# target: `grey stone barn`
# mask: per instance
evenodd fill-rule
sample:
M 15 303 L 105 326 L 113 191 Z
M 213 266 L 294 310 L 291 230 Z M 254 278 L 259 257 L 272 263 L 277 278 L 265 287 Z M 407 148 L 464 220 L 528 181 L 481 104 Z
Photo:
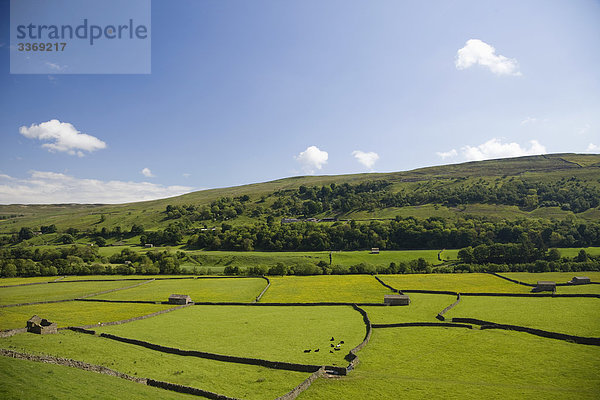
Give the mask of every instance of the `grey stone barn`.
M 384 303 L 388 305 L 409 305 L 410 303 L 410 299 L 408 295 L 402 295 L 398 294 L 396 295 L 384 295 Z
M 591 279 L 588 277 L 573 277 L 568 283 L 575 285 L 587 284 L 591 283 Z
M 556 290 L 556 283 L 552 281 L 537 281 L 537 286 L 532 289 L 532 292 L 550 291 L 553 292 Z
M 57 324 L 51 322 L 36 315 L 33 315 L 27 322 L 27 331 L 32 333 L 41 334 L 50 334 L 57 333 Z
M 189 295 L 177 294 L 172 294 L 169 296 L 168 303 L 170 304 L 174 304 L 183 305 L 192 303 L 192 299 Z

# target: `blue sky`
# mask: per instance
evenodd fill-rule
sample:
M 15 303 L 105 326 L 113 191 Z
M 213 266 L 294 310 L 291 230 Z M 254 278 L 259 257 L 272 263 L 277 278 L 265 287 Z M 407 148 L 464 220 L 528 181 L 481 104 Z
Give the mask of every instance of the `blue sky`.
M 372 1 L 288 1 L 194 0 L 152 1 L 152 74 L 107 75 L 22 75 L 9 73 L 9 0 L 0 1 L 0 203 L 119 202 L 158 198 L 204 188 L 225 187 L 298 175 L 396 171 L 469 160 L 539 153 L 600 152 L 600 1 L 432 1 L 428 2 Z M 61 132 L 63 139 L 41 134 L 52 128 Z

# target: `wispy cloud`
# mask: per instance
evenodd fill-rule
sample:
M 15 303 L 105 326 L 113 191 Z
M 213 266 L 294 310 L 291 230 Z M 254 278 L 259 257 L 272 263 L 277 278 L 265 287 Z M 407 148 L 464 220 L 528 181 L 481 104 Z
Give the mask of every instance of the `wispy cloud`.
M 53 141 L 53 143 L 46 143 L 41 146 L 52 152 L 57 151 L 62 152 L 66 152 L 71 155 L 77 155 L 82 158 L 84 155 L 83 151 L 90 152 L 106 148 L 106 143 L 95 137 L 78 131 L 72 124 L 53 119 L 49 121 L 39 124 L 33 124 L 29 127 L 23 126 L 19 129 L 20 134 L 31 139 L 36 139 L 44 141 Z
M 45 65 L 49 67 L 49 69 L 53 71 L 60 72 L 64 71 L 67 67 L 66 65 L 60 65 L 55 63 L 49 62 L 45 62 Z
M 436 154 L 443 159 L 454 158 L 460 156 L 463 160 L 470 161 L 476 161 L 488 159 L 518 157 L 522 156 L 543 154 L 547 152 L 546 147 L 536 140 L 529 140 L 529 147 L 521 145 L 515 142 L 505 143 L 496 138 L 493 138 L 482 144 L 474 146 L 467 145 L 463 147 L 458 152 L 455 148 L 445 152 L 437 152 Z
M 19 179 L 6 175 L 0 175 L 0 204 L 45 204 L 68 203 L 97 203 L 114 204 L 157 199 L 170 197 L 190 192 L 193 188 L 185 186 L 167 186 L 145 182 L 117 181 L 105 181 L 94 179 L 83 179 L 59 173 L 44 171 L 32 171 L 28 179 Z
M 141 171 L 142 175 L 146 176 L 144 177 L 150 177 L 148 178 L 155 177 L 149 168 L 143 168 Z
M 372 168 L 375 163 L 379 158 L 378 154 L 374 152 L 365 152 L 358 150 L 352 152 L 352 154 L 357 160 L 360 163 L 366 167 L 370 169 L 372 169 Z
M 502 55 L 497 55 L 494 47 L 478 39 L 469 39 L 466 43 L 464 47 L 458 50 L 455 62 L 456 68 L 460 70 L 466 69 L 478 64 L 487 68 L 493 73 L 497 75 L 509 75 L 518 76 L 522 75 L 518 68 L 517 60 L 508 58 Z
M 296 156 L 294 157 L 301 165 L 304 172 L 308 174 L 314 174 L 316 170 L 322 169 L 323 165 L 327 163 L 328 157 L 328 153 L 319 149 L 318 147 L 314 146 L 309 146 L 307 149 L 301 152 Z

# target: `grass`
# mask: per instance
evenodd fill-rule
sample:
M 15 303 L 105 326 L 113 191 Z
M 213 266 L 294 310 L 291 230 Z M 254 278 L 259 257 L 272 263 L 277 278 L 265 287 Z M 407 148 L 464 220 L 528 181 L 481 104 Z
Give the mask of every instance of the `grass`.
M 367 312 L 372 323 L 379 324 L 384 324 L 408 322 L 438 322 L 435 318 L 437 314 L 456 300 L 456 296 L 448 295 L 428 294 L 410 293 L 411 302 L 409 306 L 395 306 L 391 307 L 369 306 L 363 307 Z
M 147 280 L 155 278 L 180 278 L 184 277 L 191 278 L 195 278 L 195 275 L 82 275 L 80 276 L 68 276 L 61 280 L 66 281 L 96 280 L 120 280 L 118 279 L 127 280 L 138 280 L 140 279 Z
M 300 302 L 304 303 L 311 302 L 372 302 L 383 303 L 383 295 L 392 293 L 375 280 L 373 276 L 367 275 L 325 275 L 321 276 L 300 276 L 270 277 L 271 285 L 262 297 L 260 302 Z
M 284 306 L 193 306 L 153 318 L 116 326 L 98 328 L 99 331 L 189 350 L 198 350 L 223 354 L 318 365 L 325 364 L 343 366 L 347 365 L 344 357 L 350 349 L 362 342 L 365 334 L 365 328 L 361 315 L 349 306 L 296 307 Z M 340 351 L 331 351 L 330 343 L 338 344 L 340 340 L 344 341 Z M 309 353 L 304 353 L 305 348 L 313 350 Z M 337 340 L 330 342 L 331 336 Z
M 115 292 L 93 297 L 95 299 L 126 300 L 167 301 L 169 296 L 174 293 L 190 295 L 193 301 L 199 302 L 203 301 L 226 302 L 251 302 L 263 290 L 266 285 L 266 281 L 261 278 L 218 278 L 214 279 L 195 279 L 173 280 L 157 280 L 122 292 Z
M 539 281 L 553 281 L 559 283 L 566 283 L 576 276 L 587 276 L 593 281 L 600 282 L 600 271 L 587 271 L 585 272 L 548 272 L 540 273 L 518 272 L 501 273 L 502 276 L 528 283 L 535 284 Z M 561 290 L 560 286 L 557 290 Z
M 127 392 L 127 398 L 132 400 L 153 398 L 168 399 L 190 399 L 198 397 L 164 390 L 140 384 L 110 376 L 63 366 L 28 361 L 0 356 L 0 398 L 7 400 L 31 398 L 56 399 L 81 399 L 85 398 L 104 399 L 113 399 L 120 398 Z
M 27 286 L 0 288 L 0 304 L 15 304 L 42 301 L 70 299 L 107 290 L 130 286 L 136 282 L 118 281 L 113 282 L 84 282 L 62 283 L 44 284 Z
M 52 335 L 23 334 L 0 339 L 0 347 L 28 353 L 45 354 L 74 359 L 110 368 L 130 375 L 160 380 L 199 388 L 234 397 L 252 400 L 270 400 L 285 393 L 308 377 L 307 373 L 274 370 L 256 366 L 228 363 L 191 357 L 185 357 L 162 353 L 102 338 L 67 331 Z M 114 398 L 130 397 L 130 392 L 123 392 Z
M 463 292 L 470 292 L 511 293 L 524 293 L 529 292 L 531 288 L 506 281 L 490 274 L 478 273 L 465 273 L 463 274 L 416 274 L 394 275 L 379 275 L 379 278 L 394 288 L 401 290 L 433 290 Z
M 36 315 L 57 323 L 59 327 L 88 325 L 95 324 L 99 322 L 109 322 L 127 319 L 138 316 L 150 314 L 154 312 L 173 307 L 172 305 L 138 304 L 101 303 L 91 302 L 65 302 L 59 303 L 43 304 L 4 308 L 0 308 L 0 330 L 5 330 L 25 327 L 27 321 L 31 316 Z
M 375 330 L 368 346 L 359 352 L 360 362 L 352 374 L 340 379 L 320 379 L 298 397 L 299 400 L 334 399 L 384 399 L 395 398 L 418 399 L 442 398 L 447 399 L 517 399 L 524 398 L 549 399 L 597 399 L 600 380 L 597 372 L 600 367 L 600 347 L 573 344 L 562 341 L 545 339 L 522 333 L 499 331 L 484 331 L 453 328 L 389 328 Z
M 466 297 L 462 296 L 460 303 L 446 314 L 447 318 L 458 317 L 464 317 L 475 318 L 493 322 L 525 326 L 540 329 L 579 336 L 600 337 L 600 300 L 593 298 L 532 298 Z

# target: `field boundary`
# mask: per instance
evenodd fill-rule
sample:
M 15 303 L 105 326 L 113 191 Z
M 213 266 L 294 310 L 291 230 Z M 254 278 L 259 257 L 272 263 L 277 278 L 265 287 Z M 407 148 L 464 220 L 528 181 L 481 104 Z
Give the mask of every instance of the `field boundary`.
M 321 367 L 320 369 L 314 372 L 306 379 L 301 383 L 289 392 L 283 395 L 276 398 L 275 400 L 291 400 L 295 399 L 298 395 L 310 387 L 314 381 L 325 374 L 325 367 Z
M 270 287 L 271 283 L 268 277 L 263 276 L 261 277 L 267 281 L 267 285 L 255 299 L 253 302 L 259 302 L 262 297 L 269 287 Z
M 356 353 L 369 343 L 371 337 L 372 331 L 372 325 L 370 320 L 366 311 L 355 304 L 351 306 L 362 315 L 366 330 L 365 336 L 362 342 L 351 350 L 345 358 L 350 363 L 346 368 L 348 372 L 352 370 L 358 364 L 359 360 L 358 356 Z
M 389 328 L 402 327 L 455 327 L 462 328 L 473 329 L 472 325 L 460 323 L 436 322 L 406 322 L 402 323 L 377 324 L 372 324 L 373 329 Z
M 457 293 L 457 297 L 456 301 L 451 304 L 445 308 L 437 314 L 436 319 L 440 320 L 441 321 L 445 321 L 445 319 L 444 314 L 457 305 L 458 305 L 461 299 L 461 297 L 460 293 Z
M 255 365 L 273 369 L 312 373 L 323 367 L 323 365 L 305 364 L 277 361 L 273 361 L 255 358 L 225 355 L 194 350 L 184 350 L 172 347 L 164 346 L 136 339 L 122 337 L 106 333 L 98 333 L 95 331 L 74 327 L 72 331 L 80 333 L 93 335 L 108 339 L 142 347 L 155 351 L 183 356 L 188 356 L 226 362 L 250 365 Z M 324 366 L 327 370 L 339 375 L 346 375 L 348 368 L 333 366 Z
M 503 324 L 487 321 L 471 318 L 463 318 L 458 317 L 452 318 L 452 322 L 463 323 L 469 323 L 479 325 L 481 329 L 498 329 L 523 332 L 542 337 L 547 338 L 562 340 L 579 344 L 600 346 L 600 338 L 592 337 L 585 337 L 560 333 L 522 326 L 507 324 Z
M 375 275 L 372 276 L 380 283 L 380 284 L 394 292 L 401 294 L 403 294 L 403 293 L 384 282 L 384 281 L 377 276 Z

